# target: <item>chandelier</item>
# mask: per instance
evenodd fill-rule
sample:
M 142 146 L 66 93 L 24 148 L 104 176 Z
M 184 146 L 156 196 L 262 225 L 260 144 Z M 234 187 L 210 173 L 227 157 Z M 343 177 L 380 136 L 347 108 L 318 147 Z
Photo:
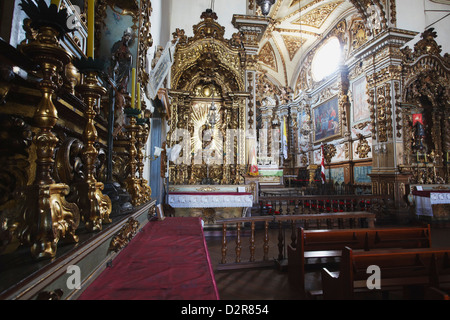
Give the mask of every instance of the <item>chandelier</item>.
M 257 5 L 261 7 L 261 10 L 263 15 L 266 16 L 269 14 L 271 7 L 275 2 L 277 0 L 257 0 L 256 3 Z

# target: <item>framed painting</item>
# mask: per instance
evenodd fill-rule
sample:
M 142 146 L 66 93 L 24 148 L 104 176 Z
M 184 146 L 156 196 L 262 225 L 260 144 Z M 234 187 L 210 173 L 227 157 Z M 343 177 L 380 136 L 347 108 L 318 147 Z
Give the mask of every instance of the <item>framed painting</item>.
M 313 108 L 313 120 L 314 142 L 318 142 L 340 136 L 341 134 L 341 127 L 340 114 L 338 102 L 338 96 L 336 96 L 331 99 Z
M 364 76 L 353 82 L 352 87 L 353 104 L 352 107 L 352 123 L 357 123 L 367 119 L 370 117 L 370 113 L 368 104 L 367 99 L 366 88 L 367 82 L 365 76 Z

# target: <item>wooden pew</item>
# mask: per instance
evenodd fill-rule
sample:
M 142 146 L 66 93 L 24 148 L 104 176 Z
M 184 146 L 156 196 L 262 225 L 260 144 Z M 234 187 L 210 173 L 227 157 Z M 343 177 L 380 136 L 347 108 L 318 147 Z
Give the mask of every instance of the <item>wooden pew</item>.
M 408 299 L 415 298 L 422 298 L 426 288 L 432 286 L 437 287 L 450 283 L 450 248 L 442 249 L 425 248 L 413 249 L 392 249 L 368 251 L 356 251 L 346 246 L 342 252 L 339 272 L 330 272 L 326 268 L 322 269 L 323 299 L 338 299 L 343 300 L 354 299 L 357 292 L 365 292 L 376 291 L 377 289 L 369 290 L 367 283 L 369 278 L 372 274 L 368 271 L 369 266 L 378 266 L 380 271 L 380 290 L 384 292 L 403 290 L 404 298 Z
M 299 227 L 296 248 L 288 244 L 288 276 L 290 285 L 293 290 L 299 290 L 303 297 L 305 295 L 305 273 L 306 259 L 317 258 L 329 258 L 340 257 L 343 248 L 347 246 L 353 249 L 365 250 L 369 250 L 385 248 L 427 248 L 431 247 L 431 240 L 430 226 L 425 227 L 386 228 L 321 230 L 305 230 Z

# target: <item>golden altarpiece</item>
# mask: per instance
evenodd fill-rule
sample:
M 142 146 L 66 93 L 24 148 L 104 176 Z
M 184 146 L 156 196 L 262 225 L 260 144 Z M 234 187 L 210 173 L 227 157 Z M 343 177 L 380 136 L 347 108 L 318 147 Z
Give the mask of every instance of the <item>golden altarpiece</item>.
M 245 215 L 247 208 L 252 206 L 251 194 L 255 195 L 255 183 L 245 185 L 248 165 L 248 126 L 254 113 L 251 93 L 248 89 L 248 71 L 251 58 L 244 45 L 245 39 L 240 33 L 235 33 L 231 39 L 224 39 L 225 28 L 217 23 L 217 14 L 208 8 L 201 16 L 202 21 L 193 27 L 194 36 L 188 39 L 182 30 L 177 29 L 172 36 L 177 43 L 171 75 L 171 86 L 170 95 L 172 99 L 167 143 L 169 148 L 179 147 L 179 158 L 169 160 L 168 168 L 169 188 L 169 204 L 174 207 L 177 215 L 187 215 L 202 216 L 206 223 L 213 223 L 216 219 Z M 204 195 L 208 193 L 212 196 L 221 197 L 218 202 L 198 207 L 188 195 L 195 197 L 196 193 Z M 235 203 L 241 201 L 240 196 L 247 197 L 238 208 L 222 210 L 225 206 L 235 207 Z M 183 205 L 177 201 L 188 202 L 192 205 Z M 175 197 L 183 196 L 182 200 Z M 231 201 L 224 201 L 225 197 Z
M 23 28 L 27 37 L 16 47 L 1 40 L 0 60 L 2 72 L 0 80 L 1 163 L 0 237 L 1 299 L 63 299 L 76 298 L 81 288 L 70 290 L 66 287 L 68 265 L 78 265 L 83 267 L 81 287 L 85 287 L 94 274 L 116 255 L 148 221 L 148 217 L 154 214 L 155 202 L 151 202 L 149 182 L 143 177 L 143 148 L 149 135 L 148 112 L 130 107 L 130 93 L 122 92 L 124 116 L 128 119 L 112 143 L 113 122 L 110 118 L 112 105 L 119 106 L 116 83 L 104 73 L 104 64 L 86 49 L 87 31 L 95 29 L 89 18 L 96 17 L 96 40 L 100 40 L 101 19 L 108 5 L 105 1 L 97 1 L 97 5 L 89 12 L 87 3 L 78 13 L 69 1 L 62 1 L 60 8 L 40 0 L 35 3 L 27 1 L 18 2 L 26 16 L 22 23 L 14 28 Z M 150 1 L 139 1 L 127 14 L 131 15 L 137 30 L 138 49 L 143 56 L 152 43 L 149 26 L 151 8 Z M 126 210 L 112 210 L 117 199 L 105 193 L 108 185 L 117 185 L 128 206 Z M 145 59 L 137 59 L 138 78 L 145 86 L 146 76 Z M 78 18 L 82 26 L 75 31 L 68 25 L 69 18 Z

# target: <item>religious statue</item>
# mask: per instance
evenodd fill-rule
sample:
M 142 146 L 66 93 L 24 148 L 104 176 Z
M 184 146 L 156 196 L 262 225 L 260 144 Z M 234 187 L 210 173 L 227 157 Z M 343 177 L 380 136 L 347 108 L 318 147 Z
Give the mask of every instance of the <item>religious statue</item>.
M 109 72 L 112 78 L 115 82 L 118 88 L 127 88 L 131 69 L 132 61 L 132 55 L 129 48 L 131 42 L 134 38 L 129 27 L 123 34 L 122 39 L 118 41 L 112 46 L 111 53 L 111 59 L 110 68 Z
M 413 116 L 414 138 L 414 147 L 417 153 L 419 152 L 422 153 L 426 153 L 427 150 L 427 146 L 425 140 L 426 136 L 424 124 L 423 119 L 423 115 L 421 114 L 414 114 Z

